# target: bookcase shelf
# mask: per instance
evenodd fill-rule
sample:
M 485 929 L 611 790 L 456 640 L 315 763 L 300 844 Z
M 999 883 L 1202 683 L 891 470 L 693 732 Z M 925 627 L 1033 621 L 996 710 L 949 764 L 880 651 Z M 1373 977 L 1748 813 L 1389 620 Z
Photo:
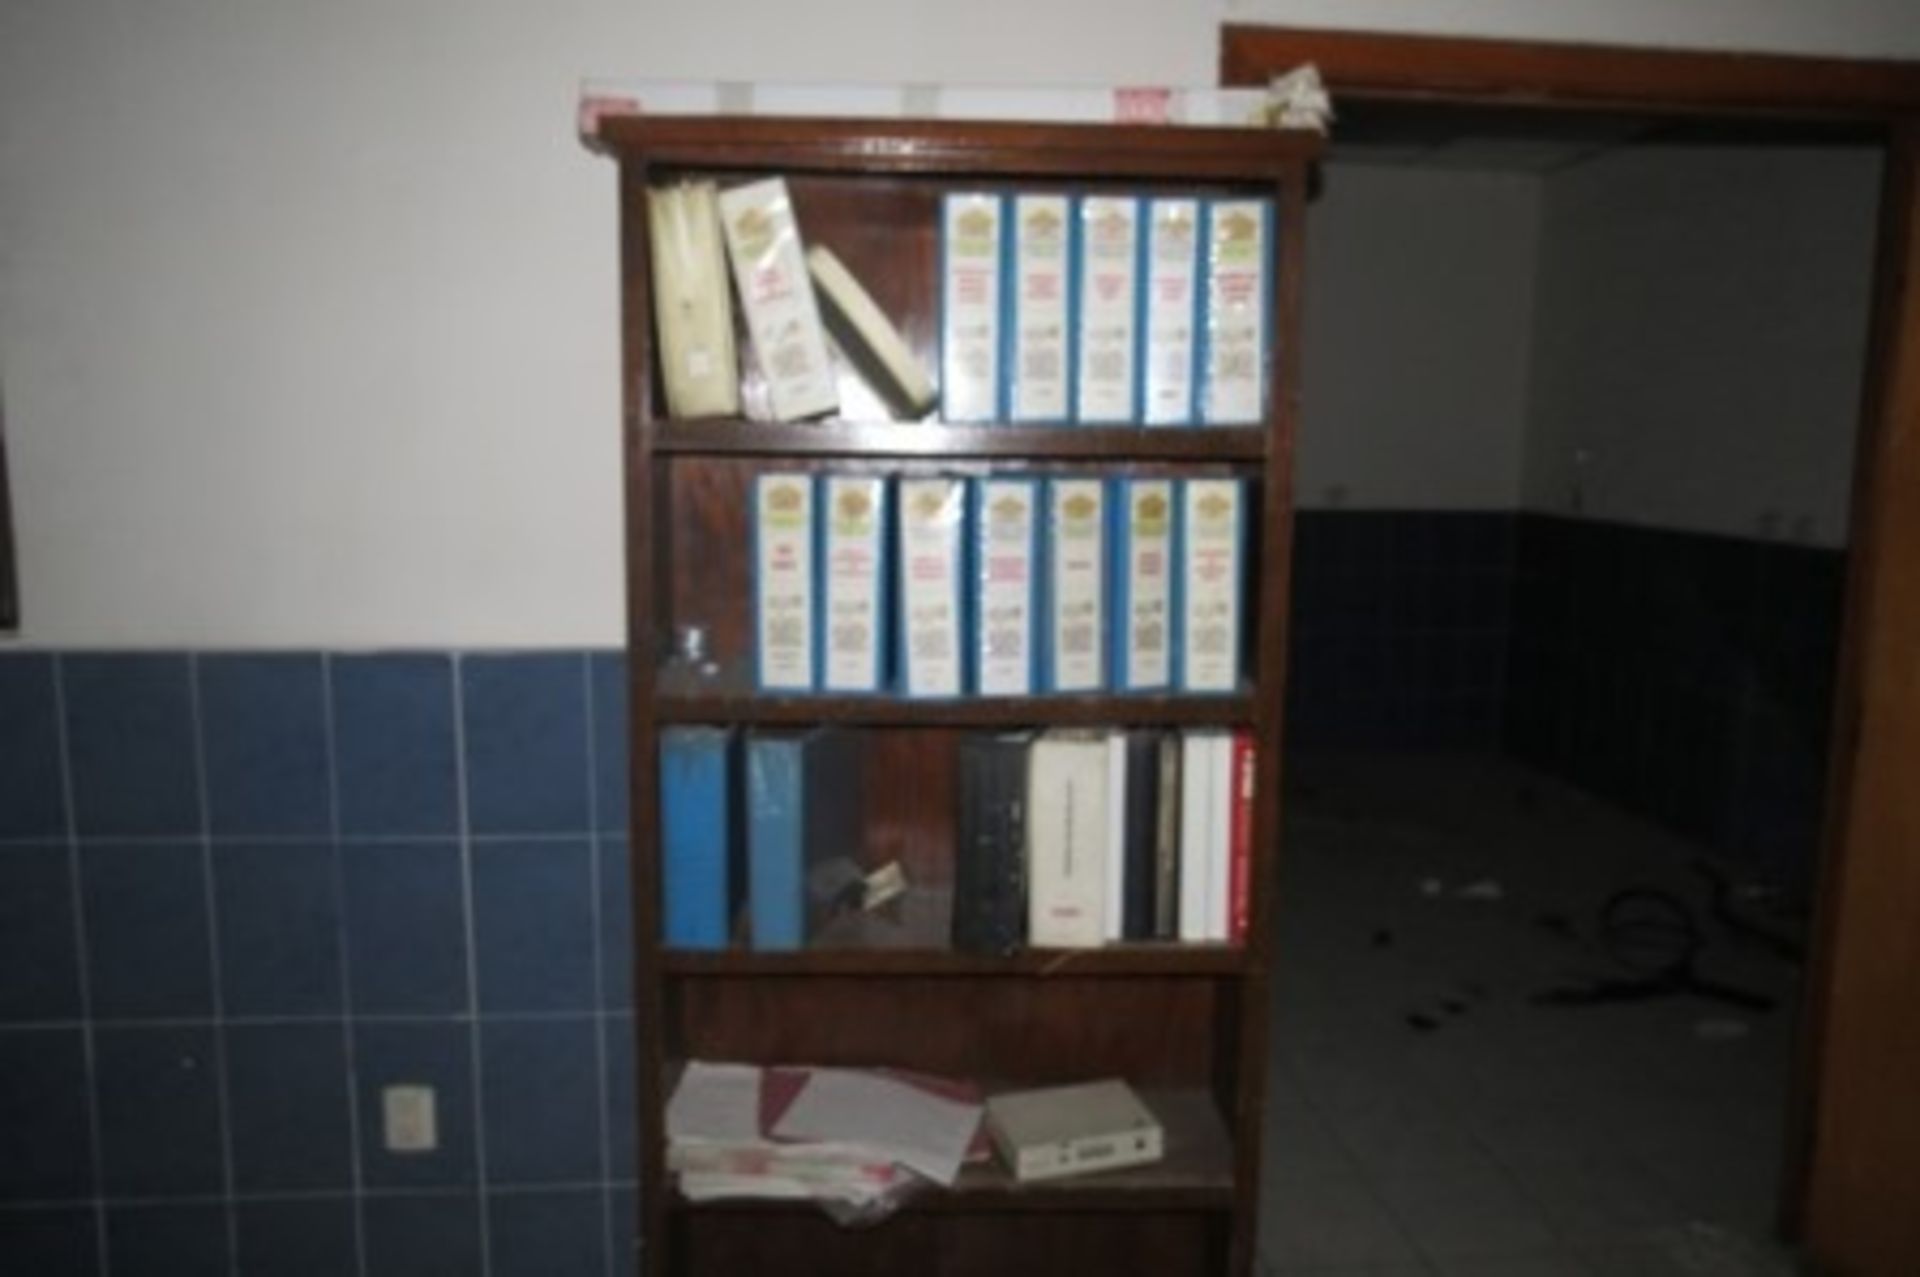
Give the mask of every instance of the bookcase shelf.
M 1242 726 L 1254 723 L 1256 703 L 1252 689 L 1233 695 L 1073 695 L 1009 698 L 910 699 L 892 696 L 779 695 L 756 692 L 742 675 L 729 671 L 704 679 L 682 664 L 672 664 L 658 672 L 654 691 L 656 712 L 662 724 L 933 726 L 946 727 L 1159 726 Z
M 1139 461 L 1210 461 L 1255 463 L 1265 458 L 1266 432 L 1248 427 L 1154 427 L 1102 428 L 1067 426 L 951 425 L 935 422 L 901 423 L 828 423 L 785 425 L 735 421 L 663 422 L 655 426 L 654 448 L 661 453 L 688 456 L 737 456 L 823 458 L 897 458 L 1042 460 L 1118 462 Z
M 1060 1270 L 1250 1277 L 1255 1270 L 1275 874 L 1281 825 L 1279 784 L 1304 212 L 1318 137 L 1272 130 L 916 121 L 640 116 L 605 122 L 594 145 L 619 164 L 630 736 L 640 1267 L 642 1275 L 929 1273 L 950 1277 Z M 841 369 L 841 419 L 799 424 L 664 420 L 649 257 L 648 188 L 690 177 L 729 182 L 784 175 L 802 237 L 833 249 L 927 367 L 937 365 L 939 212 L 944 194 L 976 190 L 1265 197 L 1276 211 L 1264 421 L 1255 427 L 1108 428 L 892 421 L 848 369 Z M 856 728 L 865 769 L 863 869 L 894 861 L 929 900 L 958 880 L 957 761 L 970 733 L 1002 729 L 1231 727 L 1251 730 L 1256 748 L 1244 945 L 1134 944 L 989 956 L 937 948 L 945 934 L 872 931 L 868 936 L 928 947 L 691 952 L 664 948 L 659 763 L 662 731 L 688 725 Z M 1232 696 L 1090 695 L 944 700 L 761 693 L 752 681 L 748 502 L 756 476 L 772 470 L 870 474 L 1026 472 L 1249 479 L 1246 683 Z M 1120 1076 L 1162 1119 L 1169 1154 L 1153 1166 L 1039 1185 L 1016 1185 L 997 1164 L 969 1167 L 953 1190 L 925 1192 L 877 1227 L 841 1229 L 812 1207 L 787 1203 L 688 1203 L 666 1169 L 663 1116 L 679 1059 L 889 1066 L 1032 1086 Z M 696 629 L 711 670 L 663 654 L 686 650 Z
M 905 1210 L 942 1212 L 1055 1211 L 1086 1212 L 1135 1211 L 1232 1211 L 1234 1204 L 1233 1143 L 1210 1095 L 1204 1089 L 1140 1086 L 1136 1092 L 1161 1123 L 1166 1138 L 1166 1156 L 1157 1164 L 1077 1178 L 1020 1185 L 997 1163 L 967 1166 L 952 1190 L 925 1193 L 906 1202 Z M 730 1201 L 695 1203 L 675 1194 L 672 1208 L 682 1212 L 773 1213 L 816 1210 L 810 1205 L 790 1202 Z
M 1233 977 L 1248 969 L 1244 950 L 1223 945 L 1181 944 L 1130 944 L 1091 949 L 1061 950 L 1035 949 L 1001 957 L 976 955 L 942 950 L 886 950 L 828 949 L 773 953 L 745 951 L 668 951 L 662 958 L 666 974 L 683 977 L 840 975 L 845 976 L 1000 976 L 1020 979 L 1094 976 L 1119 978 L 1143 975 Z

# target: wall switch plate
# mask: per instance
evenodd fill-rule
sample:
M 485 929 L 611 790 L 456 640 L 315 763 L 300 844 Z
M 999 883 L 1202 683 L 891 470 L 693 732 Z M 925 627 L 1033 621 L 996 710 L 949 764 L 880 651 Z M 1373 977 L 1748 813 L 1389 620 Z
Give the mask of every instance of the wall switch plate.
M 398 1153 L 428 1153 L 438 1148 L 436 1098 L 434 1087 L 418 1085 L 396 1085 L 384 1088 L 382 1094 L 384 1133 L 384 1144 L 388 1151 Z

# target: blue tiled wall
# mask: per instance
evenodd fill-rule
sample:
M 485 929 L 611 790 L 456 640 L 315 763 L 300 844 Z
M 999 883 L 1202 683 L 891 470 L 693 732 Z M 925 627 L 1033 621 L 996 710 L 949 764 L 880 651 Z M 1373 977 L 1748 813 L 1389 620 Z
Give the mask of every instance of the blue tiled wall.
M 627 1272 L 633 1243 L 634 1157 L 622 657 L 577 651 L 518 655 L 0 654 L 0 1274 L 551 1277 Z M 1475 748 L 1515 752 L 1720 847 L 1810 858 L 1839 604 L 1840 555 L 1503 514 L 1303 513 L 1297 543 L 1288 725 L 1293 749 Z M 380 1092 L 396 1082 L 437 1088 L 440 1149 L 399 1156 L 381 1150 Z
M 624 780 L 624 663 L 611 653 L 510 655 L 0 654 L 0 1274 L 142 1274 L 603 1277 L 630 1269 L 634 1193 Z M 437 1089 L 440 1149 L 406 1156 L 382 1149 L 381 1091 L 399 1082 Z
M 1289 748 L 1305 750 L 1458 750 L 1496 752 L 1500 747 L 1514 562 L 1514 515 L 1495 512 L 1301 511 L 1296 517 L 1287 726 Z
M 1520 523 L 1506 741 L 1513 754 L 1790 885 L 1810 886 L 1820 836 L 1845 581 L 1844 551 L 1527 514 Z

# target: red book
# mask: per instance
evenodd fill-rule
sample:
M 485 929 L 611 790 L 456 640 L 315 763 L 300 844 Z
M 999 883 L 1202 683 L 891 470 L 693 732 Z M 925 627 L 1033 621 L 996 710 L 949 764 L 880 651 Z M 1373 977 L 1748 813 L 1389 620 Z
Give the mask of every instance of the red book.
M 1244 944 L 1250 928 L 1253 845 L 1253 804 L 1255 785 L 1255 743 L 1251 732 L 1235 732 L 1232 741 L 1232 782 L 1228 848 L 1229 860 L 1229 939 L 1236 944 Z

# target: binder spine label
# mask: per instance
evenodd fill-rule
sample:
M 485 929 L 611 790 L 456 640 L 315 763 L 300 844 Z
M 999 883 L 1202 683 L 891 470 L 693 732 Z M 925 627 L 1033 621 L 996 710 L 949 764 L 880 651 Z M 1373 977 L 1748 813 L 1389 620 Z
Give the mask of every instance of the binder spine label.
M 1183 483 L 1181 508 L 1180 633 L 1178 644 L 1181 669 L 1180 686 L 1183 691 L 1229 693 L 1237 689 L 1240 673 L 1244 526 L 1244 484 L 1238 479 L 1194 479 Z
M 1051 480 L 1048 491 L 1049 511 L 1047 546 L 1051 568 L 1048 583 L 1048 664 L 1050 689 L 1059 692 L 1100 691 L 1106 684 L 1106 543 L 1105 484 L 1099 479 Z
M 814 293 L 809 280 L 786 185 L 782 179 L 772 178 L 727 190 L 719 200 L 736 282 L 774 418 L 793 421 L 833 411 L 838 405 L 837 389 Z
M 756 477 L 754 494 L 753 545 L 756 658 L 756 676 L 761 689 L 783 691 L 812 691 L 815 679 L 815 578 L 812 480 L 806 475 L 769 474 Z
M 1140 200 L 1130 197 L 1088 196 L 1079 202 L 1079 291 L 1075 417 L 1080 423 L 1129 424 L 1137 422 Z
M 999 411 L 1003 265 L 1003 198 L 993 194 L 955 194 L 944 197 L 941 227 L 941 417 L 950 422 L 991 421 Z
M 989 696 L 1030 696 L 1035 690 L 1037 611 L 1039 502 L 1037 481 L 1029 479 L 985 479 L 977 481 L 975 501 L 976 550 L 973 567 L 977 589 L 975 670 L 977 693 Z
M 1010 420 L 1026 422 L 1064 422 L 1070 416 L 1072 264 L 1073 227 L 1069 197 L 1057 195 L 1020 195 L 1013 200 L 1008 298 L 1011 313 L 1007 367 Z
M 881 653 L 884 630 L 885 480 L 862 476 L 828 476 L 821 479 L 820 502 L 822 596 L 820 610 L 822 686 L 827 691 L 865 693 L 879 692 L 883 676 Z
M 905 479 L 899 483 L 898 500 L 900 587 L 899 616 L 902 632 L 900 647 L 905 693 L 911 697 L 954 697 L 962 692 L 963 638 L 962 562 L 966 487 L 961 479 Z
M 1174 485 L 1172 479 L 1120 480 L 1116 496 L 1115 613 L 1114 685 L 1121 691 L 1166 690 L 1172 679 L 1172 621 L 1171 576 L 1173 564 Z
M 1210 425 L 1259 424 L 1265 418 L 1270 344 L 1270 265 L 1273 249 L 1272 204 L 1263 199 L 1209 201 L 1205 236 L 1206 278 L 1204 352 L 1202 363 L 1202 419 Z
M 1184 424 L 1195 420 L 1196 356 L 1198 352 L 1200 204 L 1196 199 L 1157 199 L 1150 202 L 1146 231 L 1144 306 L 1144 420 L 1151 425 Z

